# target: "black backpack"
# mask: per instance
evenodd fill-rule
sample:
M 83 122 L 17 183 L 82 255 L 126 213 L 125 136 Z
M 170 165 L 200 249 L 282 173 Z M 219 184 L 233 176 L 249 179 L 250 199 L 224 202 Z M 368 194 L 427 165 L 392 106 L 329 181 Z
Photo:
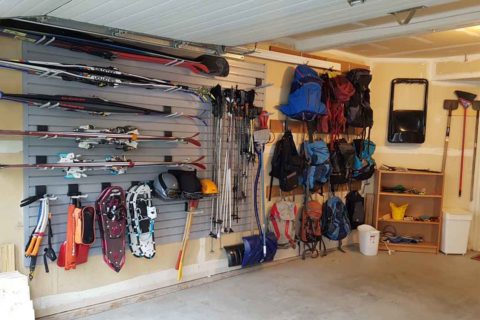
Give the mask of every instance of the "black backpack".
M 201 184 L 197 174 L 196 170 L 192 171 L 182 170 L 169 170 L 168 172 L 172 174 L 177 178 L 179 185 L 181 193 L 181 199 L 194 200 L 199 199 L 203 197 Z
M 350 191 L 346 197 L 346 205 L 351 226 L 352 229 L 356 229 L 359 225 L 364 224 L 365 220 L 365 216 L 364 199 L 358 191 Z
M 330 159 L 332 170 L 330 177 L 330 184 L 335 185 L 344 184 L 350 182 L 351 178 L 352 169 L 354 161 L 355 151 L 352 144 L 348 143 L 345 139 L 338 139 L 333 144 L 333 149 L 331 152 Z
M 345 110 L 345 116 L 347 120 L 347 124 L 349 127 L 362 128 L 371 128 L 373 125 L 373 111 L 370 105 L 370 94 L 369 85 L 372 79 L 372 77 L 369 70 L 365 69 L 353 69 L 347 73 L 347 79 L 352 83 L 355 88 L 355 92 L 347 103 Z
M 279 179 L 280 191 L 289 192 L 295 189 L 299 184 L 299 178 L 303 172 L 304 160 L 299 154 L 295 145 L 291 131 L 287 130 L 279 141 L 275 144 L 275 148 L 271 163 L 272 167 L 270 173 L 271 179 L 270 184 L 272 187 L 273 178 Z M 270 187 L 269 200 L 271 199 L 271 189 Z

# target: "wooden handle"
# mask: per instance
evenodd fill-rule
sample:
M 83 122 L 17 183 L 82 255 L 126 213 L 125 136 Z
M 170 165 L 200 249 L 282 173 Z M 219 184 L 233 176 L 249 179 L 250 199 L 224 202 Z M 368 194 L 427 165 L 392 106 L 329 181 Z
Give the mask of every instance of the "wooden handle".
M 36 240 L 34 248 L 32 253 L 30 254 L 33 256 L 37 256 L 39 251 L 39 250 L 43 237 L 38 237 Z
M 183 254 L 182 255 L 183 251 L 182 249 L 181 249 L 178 254 L 177 260 L 175 268 L 177 270 L 179 270 L 180 267 Z
M 25 253 L 25 256 L 31 256 L 34 249 L 37 238 L 37 237 L 35 234 L 31 239 L 27 249 Z

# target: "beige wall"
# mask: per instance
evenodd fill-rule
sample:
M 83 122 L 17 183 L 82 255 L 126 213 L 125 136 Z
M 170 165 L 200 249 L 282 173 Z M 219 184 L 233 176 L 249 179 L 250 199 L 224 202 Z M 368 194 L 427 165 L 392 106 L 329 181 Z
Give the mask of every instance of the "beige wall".
M 394 63 L 390 62 L 372 62 L 373 80 L 371 86 L 371 103 L 374 110 L 374 126 L 372 132 L 372 137 L 378 148 L 375 158 L 378 164 L 383 164 L 419 168 L 428 168 L 434 170 L 441 170 L 443 148 L 447 118 L 447 111 L 443 109 L 443 100 L 448 99 L 455 99 L 454 90 L 463 90 L 480 94 L 480 89 L 477 87 L 457 85 L 435 81 L 429 81 L 427 127 L 426 140 L 424 144 L 414 145 L 388 144 L 387 139 L 387 131 L 390 85 L 391 80 L 395 78 L 429 78 L 429 63 L 413 62 Z M 463 119 L 463 110 L 459 109 L 453 112 L 449 148 L 449 155 L 447 160 L 444 207 L 456 207 L 468 209 L 469 205 L 470 183 L 472 155 L 475 122 L 474 113 L 470 108 L 467 112 L 466 152 L 464 173 L 463 194 L 462 198 L 458 198 L 458 182 L 460 162 L 461 138 Z M 396 97 L 399 106 L 406 106 L 418 96 L 411 95 L 402 90 Z

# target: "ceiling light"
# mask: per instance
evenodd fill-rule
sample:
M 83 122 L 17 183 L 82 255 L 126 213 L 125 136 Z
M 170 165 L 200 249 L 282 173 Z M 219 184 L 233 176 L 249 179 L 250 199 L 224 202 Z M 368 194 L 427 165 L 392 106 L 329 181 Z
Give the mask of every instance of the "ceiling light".
M 366 2 L 366 0 L 348 0 L 346 1 L 350 4 L 349 5 L 353 7 L 354 6 L 362 4 Z

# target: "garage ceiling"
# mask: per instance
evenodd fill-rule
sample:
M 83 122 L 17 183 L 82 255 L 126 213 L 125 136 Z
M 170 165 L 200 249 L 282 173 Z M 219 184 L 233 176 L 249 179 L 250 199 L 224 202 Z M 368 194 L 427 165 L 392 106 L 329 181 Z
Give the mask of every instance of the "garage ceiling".
M 10 17 L 43 15 L 117 28 L 158 36 L 190 41 L 226 45 L 240 45 L 290 36 L 386 16 L 392 12 L 419 6 L 433 6 L 446 3 L 459 2 L 454 0 L 404 0 L 400 1 L 384 0 L 368 0 L 363 4 L 351 7 L 346 0 L 243 0 L 167 0 L 163 1 L 147 0 L 62 0 L 58 1 L 48 0 L 0 0 L 0 17 Z M 306 49 L 308 44 L 304 38 L 303 43 Z M 314 49 L 315 45 L 309 45 Z
M 345 51 L 371 57 L 433 57 L 476 53 L 480 53 L 480 28 L 468 28 L 473 25 L 480 25 L 480 0 L 366 0 L 364 4 L 350 6 L 347 0 L 221 0 L 103 0 L 0 0 L 0 17 L 46 16 L 56 18 L 48 22 L 62 21 L 62 26 L 73 20 L 89 24 L 121 29 L 149 35 L 202 43 L 234 46 L 272 40 L 277 43 L 283 43 L 302 51 L 311 52 L 327 49 L 339 48 Z M 420 6 L 426 6 L 418 10 L 409 24 L 399 25 L 390 13 Z M 408 12 L 398 15 L 403 19 Z

